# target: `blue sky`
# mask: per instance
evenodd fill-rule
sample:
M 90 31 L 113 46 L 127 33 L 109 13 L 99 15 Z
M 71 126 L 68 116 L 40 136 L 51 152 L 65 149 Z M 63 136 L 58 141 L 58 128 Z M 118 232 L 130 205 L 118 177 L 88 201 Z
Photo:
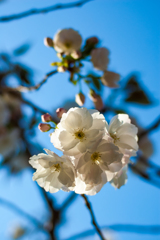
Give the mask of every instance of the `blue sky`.
M 134 71 L 138 72 L 142 81 L 144 86 L 147 86 L 154 97 L 158 102 L 159 96 L 159 86 L 160 72 L 159 68 L 160 60 L 160 51 L 159 47 L 160 37 L 160 31 L 159 27 L 160 17 L 160 0 L 94 0 L 80 8 L 76 8 L 37 15 L 11 22 L 0 23 L 0 50 L 10 53 L 14 49 L 25 42 L 29 42 L 33 45 L 28 53 L 18 59 L 30 67 L 35 71 L 34 78 L 37 83 L 41 80 L 46 73 L 52 70 L 50 63 L 56 61 L 57 57 L 53 51 L 43 45 L 43 39 L 47 36 L 53 37 L 58 29 L 70 27 L 79 31 L 84 39 L 91 36 L 98 36 L 101 40 L 102 45 L 108 48 L 111 51 L 109 69 L 120 73 L 123 78 Z M 160 224 L 160 209 L 159 205 L 160 195 L 157 188 L 146 183 L 132 173 L 129 173 L 129 179 L 127 184 L 119 190 L 116 190 L 108 184 L 104 186 L 100 193 L 95 196 L 89 198 L 93 206 L 99 225 L 109 225 L 117 223 L 144 224 Z M 13 202 L 38 218 L 39 210 L 44 208 L 44 204 L 35 185 L 30 178 L 32 174 L 28 169 L 16 177 L 9 177 L 6 170 L 2 170 L 0 176 L 0 196 Z M 62 104 L 66 99 L 73 99 L 78 90 L 78 88 L 71 85 L 67 80 L 67 74 L 60 74 L 52 77 L 48 81 L 39 91 L 29 93 L 25 93 L 25 97 L 31 100 L 39 106 L 50 111 L 58 107 L 63 107 Z M 66 223 L 59 230 L 60 239 L 64 239 L 75 234 L 92 228 L 90 221 L 90 217 L 83 203 L 83 199 L 79 197 L 68 210 L 66 214 Z M 32 0 L 7 0 L 0 4 L 0 16 L 16 13 L 32 8 L 39 8 L 49 6 L 59 2 L 48 0 L 44 1 Z M 139 121 L 143 126 L 147 126 L 156 118 L 159 113 L 159 107 L 158 104 L 148 108 L 129 108 L 132 114 L 138 116 Z M 0 218 L 0 235 L 2 239 L 9 240 L 9 236 L 6 232 L 8 227 L 15 221 L 21 221 L 16 215 L 0 206 L 1 217 Z M 159 235 L 147 235 L 118 233 L 118 240 L 159 240 Z M 37 136 L 36 141 L 40 142 L 44 147 L 55 150 L 49 140 L 48 133 L 44 134 L 37 131 Z M 152 157 L 153 161 L 159 163 L 158 153 L 159 132 L 154 132 L 151 137 L 155 145 L 155 152 Z M 60 204 L 69 194 L 60 192 L 54 195 L 57 204 Z M 89 108 L 93 107 L 91 101 L 88 99 L 85 106 Z M 107 91 L 104 91 L 103 97 L 106 97 Z M 43 210 L 39 217 L 43 218 Z M 84 92 L 88 90 L 83 86 Z M 24 219 L 22 223 L 27 224 Z M 63 0 L 62 3 L 69 2 Z M 85 239 L 93 239 L 93 235 L 92 237 Z

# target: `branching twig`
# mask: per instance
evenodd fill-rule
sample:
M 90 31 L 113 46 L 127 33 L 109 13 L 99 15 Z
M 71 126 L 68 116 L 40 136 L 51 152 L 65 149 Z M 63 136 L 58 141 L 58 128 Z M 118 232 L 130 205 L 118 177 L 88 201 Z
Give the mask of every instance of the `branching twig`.
M 28 86 L 30 87 L 24 86 L 19 86 L 15 88 L 11 88 L 14 90 L 21 92 L 31 91 L 34 90 L 38 90 L 48 79 L 50 77 L 54 74 L 57 73 L 57 70 L 53 70 L 55 71 L 52 71 L 46 74 L 42 81 L 36 85 L 34 86 Z
M 92 221 L 92 223 L 94 226 L 101 240 L 108 240 L 106 239 L 105 239 L 96 221 L 96 219 L 94 213 L 92 209 L 92 207 L 86 196 L 83 194 L 80 195 L 83 197 L 83 198 L 85 202 L 86 206 L 88 209 L 90 213 Z
M 80 1 L 71 3 L 61 4 L 57 4 L 49 7 L 38 9 L 32 9 L 18 14 L 14 14 L 9 16 L 4 16 L 0 17 L 0 22 L 6 22 L 19 19 L 33 15 L 40 14 L 48 13 L 49 12 L 59 10 L 71 8 L 75 7 L 79 7 L 92 0 L 82 0 Z

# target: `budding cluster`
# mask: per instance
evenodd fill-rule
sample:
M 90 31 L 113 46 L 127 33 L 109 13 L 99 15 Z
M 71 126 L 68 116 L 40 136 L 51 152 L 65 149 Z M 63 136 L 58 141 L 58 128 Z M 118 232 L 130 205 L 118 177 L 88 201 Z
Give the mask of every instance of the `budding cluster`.
M 120 80 L 120 75 L 114 72 L 108 71 L 109 58 L 109 54 L 110 54 L 108 49 L 104 47 L 98 47 L 99 39 L 95 36 L 86 39 L 84 46 L 83 43 L 82 38 L 78 31 L 71 28 L 67 29 L 63 29 L 58 31 L 54 36 L 53 41 L 50 37 L 45 38 L 44 43 L 46 46 L 54 48 L 57 53 L 57 55 L 61 61 L 59 62 L 54 62 L 50 65 L 57 67 L 57 71 L 61 73 L 67 71 L 70 73 L 70 82 L 75 85 L 83 81 L 86 83 L 90 90 L 93 89 L 94 82 L 95 78 L 99 83 L 104 85 L 110 88 L 117 88 L 118 86 L 117 82 Z M 95 69 L 104 72 L 100 75 L 91 74 L 83 76 L 80 74 L 81 70 L 84 65 L 83 61 L 90 61 Z M 96 98 L 93 102 L 97 110 L 102 110 L 103 103 L 100 94 L 97 94 Z M 85 98 L 84 94 L 80 90 L 80 93 L 76 95 L 75 100 L 78 105 L 81 106 L 85 103 Z
M 88 110 L 85 108 L 72 108 L 67 112 L 60 108 L 57 112 L 61 117 L 60 123 L 56 126 L 55 131 L 50 134 L 50 139 L 54 146 L 56 148 L 62 151 L 63 155 L 60 157 L 52 151 L 45 149 L 47 154 L 41 153 L 30 158 L 30 163 L 36 170 L 33 176 L 33 180 L 38 182 L 39 185 L 49 192 L 54 193 L 61 189 L 65 191 L 74 191 L 79 194 L 84 194 L 93 195 L 100 191 L 103 186 L 109 181 L 114 187 L 119 188 L 126 183 L 127 179 L 126 171 L 131 156 L 135 156 L 138 149 L 137 138 L 137 129 L 131 122 L 127 114 L 119 114 L 114 117 L 108 125 L 103 115 L 96 110 Z M 49 115 L 45 114 L 42 118 L 48 121 Z M 96 102 L 97 95 L 92 92 L 92 96 Z

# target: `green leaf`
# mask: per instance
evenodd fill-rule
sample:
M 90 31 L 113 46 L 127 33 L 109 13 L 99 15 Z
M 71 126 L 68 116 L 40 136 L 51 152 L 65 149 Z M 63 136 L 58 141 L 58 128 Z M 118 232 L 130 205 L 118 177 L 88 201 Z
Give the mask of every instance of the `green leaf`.
M 96 89 L 99 91 L 101 90 L 101 86 L 100 81 L 98 78 L 94 77 L 92 77 L 93 83 Z
M 31 45 L 27 43 L 25 44 L 24 44 L 19 47 L 13 51 L 13 53 L 15 56 L 19 56 L 25 54 L 29 49 Z
M 152 103 L 148 97 L 143 90 L 139 90 L 139 91 L 132 92 L 129 97 L 124 100 L 127 102 L 131 102 L 140 104 L 144 104 L 147 105 L 152 104 Z

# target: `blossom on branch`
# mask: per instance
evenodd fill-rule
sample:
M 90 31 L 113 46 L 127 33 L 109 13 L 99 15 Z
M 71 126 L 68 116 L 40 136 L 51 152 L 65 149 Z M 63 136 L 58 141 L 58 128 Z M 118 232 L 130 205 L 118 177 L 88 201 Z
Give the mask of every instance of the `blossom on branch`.
M 54 38 L 54 47 L 57 52 L 64 52 L 65 54 L 69 54 L 73 52 L 78 51 L 81 47 L 82 42 L 82 38 L 80 34 L 76 31 L 70 28 L 66 29 L 63 29 L 58 31 Z
M 109 62 L 109 57 L 108 59 L 109 54 L 109 50 L 107 48 L 103 47 L 99 48 L 96 48 L 92 50 L 91 55 L 91 60 L 95 69 L 105 71 Z
M 68 191 L 72 190 L 75 185 L 74 180 L 75 182 L 75 173 L 74 168 L 70 160 L 69 161 L 69 157 L 65 156 L 60 157 L 52 151 L 45 149 L 45 150 L 47 154 L 42 153 L 31 157 L 29 163 L 33 166 L 31 167 L 36 168 L 36 171 L 33 176 L 33 180 L 36 181 L 42 187 L 47 191 L 54 193 L 62 189 L 66 191 Z
M 137 150 L 138 152 L 138 147 L 137 140 L 138 142 L 137 134 L 138 130 L 136 126 L 130 123 L 132 122 L 127 114 L 119 114 L 112 118 L 112 119 L 109 125 L 107 125 L 107 132 L 109 133 L 113 140 L 115 145 L 117 145 L 120 149 L 122 153 L 125 153 L 125 150 L 131 151 L 133 155 L 136 155 Z
M 97 111 L 89 110 L 85 108 L 71 108 L 68 112 L 63 114 L 60 122 L 57 126 L 56 130 L 51 135 L 51 141 L 56 148 L 65 152 L 65 154 L 74 155 L 85 152 L 88 148 L 89 149 L 93 148 L 96 144 L 98 140 L 102 137 L 105 131 L 105 120 L 104 116 Z

